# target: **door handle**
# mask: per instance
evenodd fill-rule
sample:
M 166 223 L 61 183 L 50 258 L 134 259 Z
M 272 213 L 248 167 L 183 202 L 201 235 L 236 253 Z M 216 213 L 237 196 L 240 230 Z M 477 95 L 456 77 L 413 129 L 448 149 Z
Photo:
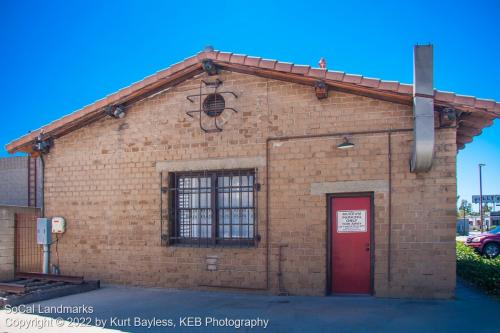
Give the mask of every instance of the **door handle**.
M 370 251 L 370 245 L 368 242 L 365 246 L 365 250 L 368 251 Z

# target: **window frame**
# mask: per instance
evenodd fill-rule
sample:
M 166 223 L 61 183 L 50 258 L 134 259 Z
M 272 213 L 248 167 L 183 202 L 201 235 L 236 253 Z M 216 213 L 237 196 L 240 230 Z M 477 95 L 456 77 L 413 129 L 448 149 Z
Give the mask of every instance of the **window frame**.
M 257 193 L 260 187 L 257 181 L 257 169 L 250 169 L 230 169 L 218 170 L 190 171 L 168 172 L 168 186 L 169 192 L 168 204 L 169 228 L 168 235 L 170 244 L 177 246 L 202 247 L 212 247 L 216 246 L 229 247 L 249 247 L 256 246 L 258 241 L 257 216 L 258 200 Z M 179 180 L 183 177 L 195 177 L 199 179 L 206 177 L 210 179 L 210 207 L 212 220 L 211 223 L 211 236 L 207 238 L 201 238 L 201 229 L 198 237 L 181 237 L 180 234 L 181 229 L 179 199 L 180 195 Z M 247 210 L 252 213 L 252 220 L 245 224 L 239 223 L 240 228 L 245 225 L 249 234 L 249 238 L 237 237 L 233 237 L 230 230 L 230 237 L 227 238 L 219 235 L 219 231 L 220 221 L 219 212 L 225 209 L 230 209 Z M 229 186 L 230 188 L 237 187 L 240 194 L 247 192 L 252 195 L 252 206 L 224 207 L 219 207 L 219 194 L 228 192 L 220 191 L 226 187 L 219 187 L 218 180 L 221 177 L 232 177 L 239 176 L 240 185 L 236 186 Z M 242 176 L 253 176 L 253 183 L 246 186 L 241 185 Z M 232 216 L 229 224 L 232 228 Z M 205 192 L 196 191 L 198 195 Z M 208 209 L 199 207 L 196 209 Z M 182 209 L 193 209 L 191 207 Z M 199 222 L 194 225 L 201 225 Z M 250 233 L 250 226 L 253 231 Z

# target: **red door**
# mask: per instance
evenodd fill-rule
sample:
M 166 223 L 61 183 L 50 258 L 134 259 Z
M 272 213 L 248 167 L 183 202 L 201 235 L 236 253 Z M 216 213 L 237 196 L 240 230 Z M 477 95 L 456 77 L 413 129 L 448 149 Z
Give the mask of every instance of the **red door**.
M 368 196 L 360 196 L 358 197 L 335 197 L 331 198 L 331 219 L 332 223 L 331 232 L 331 280 L 332 292 L 337 293 L 360 294 L 371 294 L 371 248 L 370 244 L 371 224 L 371 198 Z

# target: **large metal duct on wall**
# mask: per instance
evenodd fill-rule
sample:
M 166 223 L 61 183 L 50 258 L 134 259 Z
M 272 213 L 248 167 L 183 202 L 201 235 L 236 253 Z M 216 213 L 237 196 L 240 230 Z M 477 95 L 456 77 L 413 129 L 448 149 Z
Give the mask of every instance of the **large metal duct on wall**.
M 433 45 L 416 45 L 414 48 L 414 76 L 413 89 L 414 141 L 410 165 L 411 172 L 426 172 L 431 169 L 434 155 L 435 132 L 434 129 L 434 101 L 433 78 Z

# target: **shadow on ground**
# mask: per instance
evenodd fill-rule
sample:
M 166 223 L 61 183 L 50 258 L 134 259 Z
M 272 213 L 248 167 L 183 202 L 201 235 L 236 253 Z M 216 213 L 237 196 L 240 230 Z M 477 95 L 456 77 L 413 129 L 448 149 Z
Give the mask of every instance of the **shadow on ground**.
M 117 286 L 105 286 L 99 290 L 37 303 L 36 306 L 85 305 L 93 307 L 93 313 L 67 315 L 53 314 L 44 316 L 69 318 L 74 317 L 89 317 L 94 325 L 96 319 L 106 320 L 106 328 L 132 332 L 243 332 L 264 330 L 270 332 L 365 332 L 376 333 L 403 332 L 407 333 L 452 332 L 498 332 L 500 326 L 496 318 L 500 312 L 500 302 L 459 283 L 455 300 L 429 300 L 381 299 L 370 297 L 285 297 L 213 292 L 184 291 L 148 288 L 136 288 Z M 218 327 L 211 324 L 205 326 L 205 319 L 213 317 L 219 319 L 257 319 L 269 320 L 266 330 L 263 326 L 252 328 Z M 164 324 L 169 318 L 176 327 L 153 326 L 149 328 L 133 322 L 136 317 L 142 320 L 163 320 Z M 181 326 L 181 318 L 189 316 L 201 317 L 201 327 Z M 114 318 L 126 320 L 111 321 Z M 128 326 L 127 318 L 132 318 Z M 196 325 L 196 318 L 191 323 Z

